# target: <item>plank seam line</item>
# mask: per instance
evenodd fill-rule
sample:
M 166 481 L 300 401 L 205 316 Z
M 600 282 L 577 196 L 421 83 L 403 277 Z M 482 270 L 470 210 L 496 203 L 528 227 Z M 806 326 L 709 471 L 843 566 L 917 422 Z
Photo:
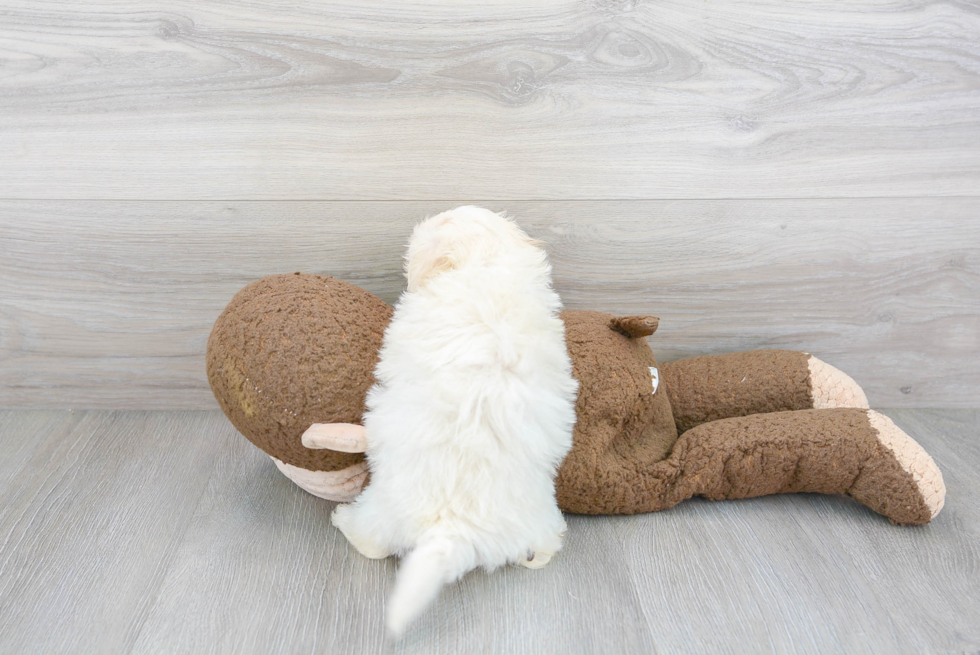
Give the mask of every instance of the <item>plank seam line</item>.
M 792 201 L 851 200 L 913 200 L 980 199 L 980 195 L 938 195 L 894 196 L 885 195 L 881 196 L 813 196 L 791 197 L 661 197 L 627 198 L 472 198 L 465 197 L 420 199 L 350 199 L 304 198 L 271 199 L 267 198 L 250 199 L 216 198 L 182 198 L 178 199 L 166 198 L 152 198 L 148 199 L 132 198 L 54 198 L 0 197 L 0 202 L 85 202 L 146 203 L 166 202 L 171 203 L 184 202 L 189 203 L 224 202 L 247 203 L 413 203 L 465 202 L 484 203 L 513 202 L 558 203 L 613 202 L 696 202 L 719 201 Z

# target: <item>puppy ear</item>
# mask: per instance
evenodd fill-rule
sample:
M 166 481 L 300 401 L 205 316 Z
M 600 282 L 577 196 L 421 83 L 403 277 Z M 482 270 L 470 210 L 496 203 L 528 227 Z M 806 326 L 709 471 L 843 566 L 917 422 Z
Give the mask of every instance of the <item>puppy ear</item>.
M 522 231 L 522 240 L 525 245 L 536 248 L 543 248 L 546 244 L 544 241 L 532 238 Z
M 533 247 L 534 248 L 542 248 L 545 244 L 545 242 L 531 237 L 515 223 L 508 218 L 503 214 L 500 215 L 510 222 L 515 233 L 516 233 L 517 241 L 520 245 Z
M 455 268 L 457 264 L 453 252 L 446 248 L 442 239 L 436 237 L 410 252 L 406 259 L 406 273 L 409 291 L 415 291 L 423 287 L 428 280 L 437 275 Z

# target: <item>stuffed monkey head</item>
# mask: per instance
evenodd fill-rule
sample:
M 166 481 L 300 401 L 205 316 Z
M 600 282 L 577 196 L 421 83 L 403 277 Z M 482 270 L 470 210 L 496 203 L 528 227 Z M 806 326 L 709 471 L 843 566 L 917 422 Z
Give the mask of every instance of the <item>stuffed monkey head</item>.
M 268 276 L 250 284 L 237 293 L 215 323 L 207 345 L 207 372 L 211 387 L 220 406 L 234 426 L 256 446 L 284 463 L 314 471 L 340 470 L 363 459 L 363 455 L 305 448 L 301 442 L 302 433 L 313 423 L 360 423 L 367 392 L 374 382 L 373 374 L 384 333 L 393 309 L 372 294 L 353 285 L 328 277 L 300 273 Z

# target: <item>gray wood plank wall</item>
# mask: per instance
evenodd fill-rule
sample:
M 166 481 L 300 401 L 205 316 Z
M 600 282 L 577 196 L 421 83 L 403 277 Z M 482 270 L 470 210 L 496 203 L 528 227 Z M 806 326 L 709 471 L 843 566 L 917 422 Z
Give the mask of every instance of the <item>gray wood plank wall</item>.
M 45 0 L 0 0 L 0 407 L 214 408 L 203 374 L 203 351 L 210 324 L 237 289 L 261 275 L 298 270 L 338 275 L 393 301 L 402 287 L 397 264 L 412 222 L 465 201 L 508 210 L 550 245 L 558 287 L 569 307 L 658 313 L 663 325 L 652 342 L 661 359 L 762 347 L 805 348 L 853 374 L 877 406 L 975 407 L 980 380 L 980 152 L 980 11 L 974 3 L 897 0 L 886 2 L 682 2 L 485 0 L 471 3 L 372 1 L 93 2 L 78 7 Z
M 976 406 L 980 369 L 965 354 L 976 351 L 980 309 L 980 220 L 973 199 L 939 199 L 557 202 L 490 203 L 517 216 L 532 234 L 548 242 L 558 288 L 569 308 L 656 313 L 663 320 L 651 343 L 661 359 L 767 347 L 806 349 L 852 373 L 877 406 Z M 204 375 L 203 355 L 211 324 L 238 288 L 263 275 L 297 270 L 333 275 L 360 285 L 392 303 L 404 286 L 400 271 L 402 248 L 414 221 L 447 205 L 441 202 L 416 203 L 0 201 L 0 279 L 3 283 L 0 404 L 32 406 L 216 408 Z
M 922 0 L 839 2 L 568 0 L 450 2 L 275 0 L 100 2 L 70 5 L 49 0 L 6 0 L 0 35 L 8 63 L 0 91 L 0 172 L 7 197 L 169 199 L 567 199 L 894 196 L 977 194 L 980 146 L 976 112 L 980 106 L 980 14 L 975 3 Z

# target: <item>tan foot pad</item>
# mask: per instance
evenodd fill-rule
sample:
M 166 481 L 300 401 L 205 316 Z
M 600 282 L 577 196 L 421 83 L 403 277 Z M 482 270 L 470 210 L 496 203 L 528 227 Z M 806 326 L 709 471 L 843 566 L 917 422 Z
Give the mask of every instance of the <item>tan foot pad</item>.
M 349 502 L 360 494 L 368 475 L 368 467 L 367 462 L 361 462 L 338 471 L 313 471 L 290 465 L 270 456 L 280 471 L 288 478 L 301 488 L 313 495 L 328 500 L 342 502 Z
M 938 514 L 944 505 L 946 491 L 941 472 L 931 457 L 924 449 L 889 418 L 873 410 L 868 410 L 868 418 L 872 428 L 877 432 L 879 441 L 882 445 L 894 454 L 896 460 L 905 472 L 911 475 L 932 518 Z
M 811 355 L 808 361 L 810 375 L 813 409 L 838 408 L 853 408 L 868 409 L 869 405 L 865 394 L 859 385 L 847 374 Z

